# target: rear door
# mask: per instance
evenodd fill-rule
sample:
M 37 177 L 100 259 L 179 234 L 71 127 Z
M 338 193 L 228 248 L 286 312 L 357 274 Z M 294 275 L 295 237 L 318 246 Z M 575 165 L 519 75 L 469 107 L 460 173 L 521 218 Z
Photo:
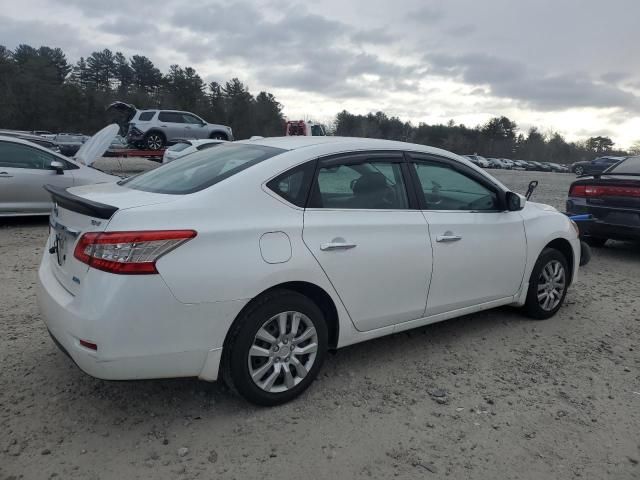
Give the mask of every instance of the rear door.
M 433 250 L 433 271 L 425 316 L 433 315 L 509 297 L 518 293 L 523 278 L 526 259 L 526 240 L 523 220 L 519 212 L 504 211 L 500 190 L 481 174 L 459 162 L 420 154 L 410 154 L 412 175 L 418 187 L 419 202 L 424 216 L 428 224 Z
M 176 112 L 160 111 L 157 119 L 159 120 L 161 129 L 166 134 L 167 141 L 171 142 L 179 138 L 184 138 L 185 133 L 183 120 L 181 114 Z
M 331 281 L 358 330 L 365 331 L 420 318 L 424 312 L 431 271 L 431 248 L 426 221 L 415 207 L 407 188 L 407 167 L 400 152 L 342 155 L 320 160 L 312 188 L 311 197 L 304 214 L 303 240 Z
M 60 161 L 69 168 L 70 163 L 40 149 L 19 143 L 7 141 L 0 141 L 0 214 L 48 214 L 52 205 L 50 196 L 43 188 L 46 183 L 63 188 L 73 186 L 74 178 L 72 170 L 66 169 L 62 175 L 49 168 L 52 161 Z

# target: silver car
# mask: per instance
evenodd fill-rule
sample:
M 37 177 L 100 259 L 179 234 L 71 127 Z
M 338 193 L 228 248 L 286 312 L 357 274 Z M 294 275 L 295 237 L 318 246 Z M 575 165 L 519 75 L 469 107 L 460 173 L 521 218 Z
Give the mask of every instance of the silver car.
M 35 215 L 48 215 L 52 207 L 51 195 L 43 188 L 46 184 L 62 188 L 88 184 L 118 181 L 120 177 L 109 175 L 89 166 L 105 150 L 100 147 L 105 138 L 97 135 L 95 141 L 88 140 L 73 160 L 33 143 L 16 137 L 0 135 L 0 217 Z
M 126 130 L 126 139 L 130 145 L 151 150 L 159 150 L 169 144 L 175 143 L 176 139 L 208 139 L 233 140 L 232 128 L 226 126 L 209 123 L 193 113 L 184 111 L 151 109 L 139 110 L 133 105 L 122 102 L 114 102 L 106 110 L 119 112 L 125 122 L 123 130 Z

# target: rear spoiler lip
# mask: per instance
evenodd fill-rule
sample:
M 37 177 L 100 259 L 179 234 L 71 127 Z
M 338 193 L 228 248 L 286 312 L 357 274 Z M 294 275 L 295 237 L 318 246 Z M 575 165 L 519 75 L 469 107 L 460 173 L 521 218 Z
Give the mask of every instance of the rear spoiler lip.
M 66 189 L 47 184 L 42 187 L 50 193 L 54 202 L 66 209 L 89 216 L 102 219 L 110 219 L 118 209 L 117 207 L 89 200 L 69 193 Z

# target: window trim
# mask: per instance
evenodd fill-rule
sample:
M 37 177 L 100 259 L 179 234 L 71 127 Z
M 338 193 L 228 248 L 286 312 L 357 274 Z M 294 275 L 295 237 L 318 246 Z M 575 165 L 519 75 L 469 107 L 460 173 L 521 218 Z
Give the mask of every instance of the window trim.
M 420 210 L 431 212 L 458 213 L 494 213 L 507 211 L 506 204 L 506 193 L 503 189 L 475 170 L 455 160 L 426 153 L 418 152 L 405 152 L 407 164 L 412 184 Z M 498 199 L 498 209 L 486 210 L 450 210 L 428 209 L 424 197 L 424 193 L 417 172 L 415 168 L 411 168 L 413 163 L 424 163 L 447 167 L 452 169 L 478 183 L 495 193 Z
M 333 211 L 348 212 L 356 211 L 397 212 L 418 210 L 419 205 L 417 203 L 414 187 L 409 171 L 404 152 L 395 150 L 373 150 L 371 151 L 365 151 L 345 152 L 337 154 L 332 154 L 318 158 L 314 173 L 305 204 L 305 210 L 320 211 Z M 315 195 L 319 195 L 319 190 L 318 177 L 321 168 L 331 167 L 338 165 L 355 165 L 364 163 L 396 163 L 400 164 L 400 171 L 407 196 L 408 208 L 398 209 L 385 209 L 365 208 L 361 209 L 345 208 L 326 208 L 314 206 L 309 206 Z

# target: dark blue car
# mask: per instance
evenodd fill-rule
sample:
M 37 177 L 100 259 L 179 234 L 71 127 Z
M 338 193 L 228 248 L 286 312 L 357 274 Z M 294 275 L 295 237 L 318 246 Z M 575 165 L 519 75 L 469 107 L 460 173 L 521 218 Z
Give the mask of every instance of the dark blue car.
M 604 172 L 608 168 L 622 161 L 626 157 L 602 156 L 589 161 L 582 161 L 574 163 L 571 167 L 571 171 L 575 173 L 578 176 Z

